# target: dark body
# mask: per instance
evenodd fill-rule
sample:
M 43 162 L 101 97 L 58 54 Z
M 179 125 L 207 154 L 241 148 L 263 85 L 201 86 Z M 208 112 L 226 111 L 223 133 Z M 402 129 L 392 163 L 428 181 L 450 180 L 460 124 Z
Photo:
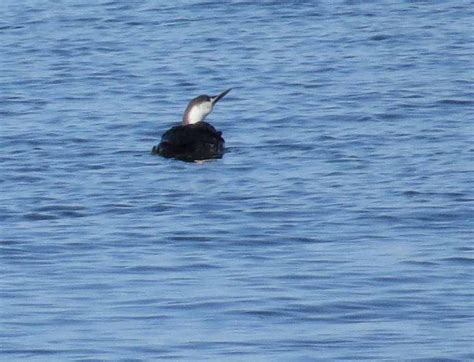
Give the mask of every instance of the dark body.
M 188 125 L 181 125 L 173 127 L 163 134 L 160 144 L 152 148 L 152 153 L 160 155 L 167 158 L 174 158 L 186 161 L 202 160 L 222 157 L 224 153 L 224 146 L 225 142 L 220 131 L 218 131 L 209 123 L 202 121 L 197 123 Z

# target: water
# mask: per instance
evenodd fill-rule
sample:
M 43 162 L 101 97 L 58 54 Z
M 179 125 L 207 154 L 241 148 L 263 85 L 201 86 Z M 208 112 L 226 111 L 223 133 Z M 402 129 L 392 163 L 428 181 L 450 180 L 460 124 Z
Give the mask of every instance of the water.
M 1 4 L 0 37 L 0 202 L 0 360 L 204 360 L 449 359 L 474 359 L 473 216 L 474 66 L 473 1 L 431 2 L 225 2 L 84 1 L 56 2 L 3 0 Z M 234 90 L 217 105 L 209 121 L 224 132 L 228 153 L 220 160 L 198 164 L 163 159 L 149 154 L 162 132 L 179 120 L 188 101 L 200 93 L 216 94 L 232 86 Z

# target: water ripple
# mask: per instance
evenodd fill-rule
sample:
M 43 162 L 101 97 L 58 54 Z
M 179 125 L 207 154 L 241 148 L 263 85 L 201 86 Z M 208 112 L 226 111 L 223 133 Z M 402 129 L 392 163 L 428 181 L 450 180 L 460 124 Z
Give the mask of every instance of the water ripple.
M 472 236 L 474 196 L 472 190 L 472 6 L 467 2 L 446 3 L 414 2 L 407 3 L 290 1 L 178 2 L 168 3 L 104 1 L 53 6 L 44 2 L 2 2 L 1 37 L 0 228 L 0 312 L 0 359 L 117 360 L 154 360 L 160 358 L 187 360 L 384 360 L 391 359 L 472 360 Z M 200 163 L 184 163 L 152 156 L 149 151 L 164 131 L 180 120 L 187 101 L 198 94 L 214 94 L 233 86 L 233 90 L 207 118 L 225 135 L 227 151 L 223 159 Z

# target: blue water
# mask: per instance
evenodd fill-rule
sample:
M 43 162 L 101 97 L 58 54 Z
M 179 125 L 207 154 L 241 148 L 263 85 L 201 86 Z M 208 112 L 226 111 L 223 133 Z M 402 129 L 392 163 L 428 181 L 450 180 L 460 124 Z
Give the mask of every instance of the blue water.
M 473 1 L 398 1 L 368 2 L 351 1 L 173 2 L 139 1 L 0 1 L 0 360 L 153 360 L 157 359 L 254 361 L 265 360 L 390 359 L 474 359 L 474 191 L 474 82 Z M 223 132 L 228 150 L 223 159 L 198 164 L 165 159 L 149 154 L 165 130 L 179 121 L 188 101 L 199 94 L 216 94 L 232 86 L 234 90 L 216 106 L 208 121 Z

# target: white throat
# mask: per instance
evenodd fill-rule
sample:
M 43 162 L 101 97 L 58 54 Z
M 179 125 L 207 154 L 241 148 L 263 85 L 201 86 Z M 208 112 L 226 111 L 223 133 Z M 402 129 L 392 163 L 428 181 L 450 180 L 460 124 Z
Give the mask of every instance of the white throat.
M 213 107 L 212 106 L 211 102 L 202 102 L 204 103 L 190 105 L 186 110 L 183 117 L 183 124 L 194 124 L 203 121 L 209 113 L 211 113 Z

